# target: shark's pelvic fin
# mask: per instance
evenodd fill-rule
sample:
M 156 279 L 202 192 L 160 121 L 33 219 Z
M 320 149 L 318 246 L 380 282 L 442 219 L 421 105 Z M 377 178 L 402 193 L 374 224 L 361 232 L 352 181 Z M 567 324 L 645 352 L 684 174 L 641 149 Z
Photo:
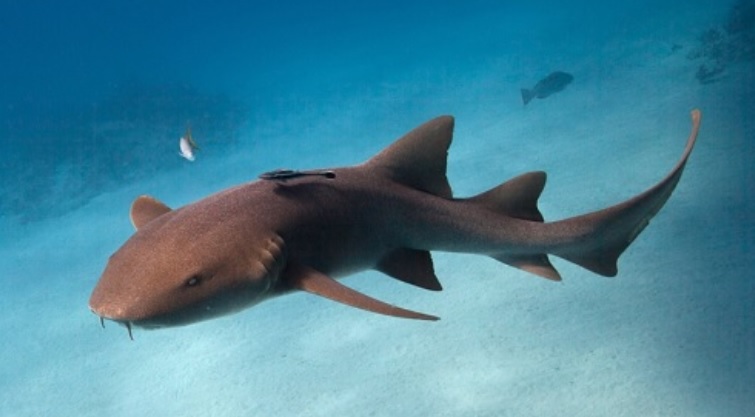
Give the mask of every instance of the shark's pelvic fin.
M 438 291 L 442 290 L 442 286 L 435 274 L 431 255 L 428 251 L 409 249 L 404 248 L 393 251 L 381 259 L 375 269 L 383 273 L 399 280 L 425 289 Z
M 290 287 L 314 294 L 354 307 L 380 314 L 404 318 L 426 320 L 438 320 L 438 317 L 417 312 L 390 305 L 349 288 L 341 284 L 332 278 L 309 267 L 301 265 L 289 264 L 285 269 L 283 278 L 285 283 Z
M 143 195 L 135 199 L 131 206 L 130 213 L 130 218 L 133 225 L 137 230 L 147 223 L 163 214 L 171 211 L 171 208 L 151 196 Z
M 450 116 L 441 116 L 423 124 L 408 133 L 368 161 L 366 165 L 377 170 L 381 170 L 395 181 L 432 194 L 446 198 L 452 198 L 452 192 L 446 176 L 447 155 L 452 139 L 454 124 L 454 119 Z

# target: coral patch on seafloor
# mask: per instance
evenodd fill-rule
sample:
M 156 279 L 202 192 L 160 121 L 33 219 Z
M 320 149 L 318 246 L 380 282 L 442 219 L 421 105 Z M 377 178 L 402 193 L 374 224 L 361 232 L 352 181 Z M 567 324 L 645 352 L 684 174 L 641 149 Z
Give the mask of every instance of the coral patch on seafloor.
M 725 23 L 707 29 L 699 35 L 697 46 L 686 56 L 690 59 L 702 61 L 697 70 L 695 76 L 699 82 L 705 84 L 717 81 L 722 76 L 729 65 L 735 63 L 755 60 L 755 0 L 739 0 L 730 8 Z

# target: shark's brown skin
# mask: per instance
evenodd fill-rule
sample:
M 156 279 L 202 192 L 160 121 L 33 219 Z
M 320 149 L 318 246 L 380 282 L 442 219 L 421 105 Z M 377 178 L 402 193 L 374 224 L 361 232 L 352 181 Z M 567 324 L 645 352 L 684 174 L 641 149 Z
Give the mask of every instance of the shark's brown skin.
M 602 275 L 615 276 L 618 257 L 666 202 L 678 182 L 696 140 L 701 113 L 692 111 L 693 127 L 681 160 L 661 182 L 638 196 L 605 210 L 545 224 L 536 203 L 545 183 L 544 172 L 526 173 L 474 198 L 454 199 L 446 177 L 446 156 L 453 132 L 453 117 L 440 117 L 420 126 L 362 165 L 294 174 L 239 185 L 173 211 L 152 197 L 140 196 L 131 207 L 131 219 L 138 231 L 112 255 L 89 301 L 91 310 L 102 318 L 125 324 L 149 328 L 183 325 L 239 311 L 271 297 L 299 289 L 373 312 L 408 318 L 433 320 L 437 317 L 402 309 L 376 300 L 343 286 L 333 279 L 372 268 L 406 282 L 431 290 L 441 290 L 433 269 L 429 250 L 486 254 L 508 264 L 553 280 L 561 280 L 546 254 L 556 255 Z

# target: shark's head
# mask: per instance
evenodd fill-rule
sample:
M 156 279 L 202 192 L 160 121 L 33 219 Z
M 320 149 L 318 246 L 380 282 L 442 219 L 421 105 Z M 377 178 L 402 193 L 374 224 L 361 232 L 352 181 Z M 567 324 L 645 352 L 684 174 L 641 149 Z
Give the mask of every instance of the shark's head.
M 154 328 L 184 325 L 236 312 L 269 297 L 284 264 L 283 241 L 276 235 L 246 236 L 251 244 L 239 245 L 228 240 L 229 229 L 239 227 L 231 220 L 209 215 L 209 211 L 195 205 L 174 211 L 151 197 L 141 196 L 132 204 L 131 219 L 138 231 L 111 256 L 103 273 L 90 298 L 89 305 L 92 311 L 103 319 L 119 322 L 130 329 L 132 325 L 145 328 Z

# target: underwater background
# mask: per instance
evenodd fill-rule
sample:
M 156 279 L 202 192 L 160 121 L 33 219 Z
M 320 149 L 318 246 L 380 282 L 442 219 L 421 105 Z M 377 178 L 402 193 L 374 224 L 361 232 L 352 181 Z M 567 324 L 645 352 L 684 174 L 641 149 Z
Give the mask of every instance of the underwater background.
M 2 0 L 0 4 L 0 336 L 0 416 L 666 416 L 755 416 L 755 185 L 755 0 L 527 1 L 205 1 L 55 2 Z M 127 211 L 134 197 L 148 193 L 176 208 L 276 168 L 304 169 L 359 164 L 423 121 L 445 113 L 456 116 L 455 138 L 449 153 L 448 176 L 456 197 L 475 195 L 525 171 L 547 170 L 548 183 L 538 205 L 548 221 L 604 208 L 637 194 L 661 179 L 681 156 L 694 107 L 704 114 L 698 143 L 674 196 L 620 260 L 618 277 L 607 279 L 553 257 L 564 282 L 543 280 L 483 256 L 434 253 L 435 268 L 445 291 L 430 293 L 368 271 L 344 279 L 344 283 L 377 298 L 442 317 L 439 322 L 416 322 L 371 314 L 302 293 L 282 297 L 228 317 L 184 327 L 149 331 L 135 329 L 133 343 L 124 329 L 110 322 L 104 330 L 86 303 L 108 258 L 132 233 Z M 523 105 L 520 92 L 556 70 L 570 73 L 574 80 L 561 91 Z M 179 157 L 177 141 L 189 124 L 199 148 L 194 163 Z

